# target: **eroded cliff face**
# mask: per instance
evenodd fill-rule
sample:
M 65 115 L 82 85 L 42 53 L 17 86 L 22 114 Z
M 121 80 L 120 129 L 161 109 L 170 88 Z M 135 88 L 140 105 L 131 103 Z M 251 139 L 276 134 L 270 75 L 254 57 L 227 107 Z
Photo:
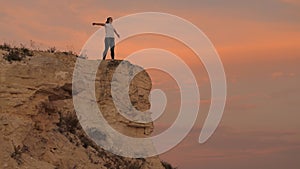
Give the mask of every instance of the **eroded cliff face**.
M 5 51 L 0 51 L 0 57 L 1 74 L 0 85 L 0 168 L 86 168 L 115 169 L 140 168 L 145 169 L 149 168 L 158 169 L 163 168 L 159 158 L 155 157 L 143 159 L 138 159 L 126 158 L 115 155 L 99 147 L 92 141 L 87 136 L 79 122 L 75 112 L 72 97 L 72 78 L 76 57 L 72 56 L 68 56 L 62 53 L 51 54 L 44 52 L 35 52 L 33 57 L 28 57 L 20 62 L 14 62 L 10 63 L 4 60 L 2 56 Z M 98 70 L 95 85 L 97 103 L 104 117 L 113 128 L 126 135 L 133 137 L 146 137 L 150 135 L 153 130 L 153 123 L 138 123 L 132 122 L 120 115 L 114 106 L 112 99 L 110 85 L 113 73 L 121 61 L 103 61 Z M 150 104 L 148 98 L 151 88 L 151 80 L 146 72 L 142 71 L 133 80 L 130 84 L 129 93 L 131 102 L 136 109 L 144 111 L 150 108 Z M 123 61 L 122 64 L 126 64 L 127 69 L 121 76 L 128 76 L 132 70 L 142 68 Z M 76 94 L 80 96 L 80 91 Z

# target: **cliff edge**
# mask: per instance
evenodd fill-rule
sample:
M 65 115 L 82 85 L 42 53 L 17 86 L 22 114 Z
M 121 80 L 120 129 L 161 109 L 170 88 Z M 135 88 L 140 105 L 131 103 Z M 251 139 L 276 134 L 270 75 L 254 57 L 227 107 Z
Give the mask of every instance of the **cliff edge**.
M 91 140 L 87 136 L 79 122 L 75 112 L 72 97 L 72 79 L 75 63 L 77 58 L 75 56 L 60 52 L 54 53 L 34 51 L 31 56 L 25 56 L 19 61 L 12 61 L 2 56 L 7 55 L 8 51 L 0 50 L 0 123 L 0 168 L 42 168 L 46 169 L 71 168 L 124 169 L 136 168 L 147 169 L 162 169 L 164 168 L 159 157 L 143 158 L 136 159 L 121 157 L 104 150 L 98 146 Z M 129 73 L 133 70 L 141 68 L 128 62 L 114 61 L 103 61 L 97 70 L 96 85 L 96 93 L 97 103 L 104 117 L 113 128 L 126 135 L 133 137 L 146 137 L 150 135 L 153 130 L 153 123 L 136 123 L 130 121 L 119 114 L 113 104 L 110 85 L 113 73 L 120 63 L 125 64 Z M 134 80 L 130 83 L 129 94 L 131 102 L 136 109 L 144 111 L 150 108 L 150 104 L 148 98 L 151 88 L 151 79 L 144 70 L 132 79 Z M 122 76 L 126 76 L 125 72 Z

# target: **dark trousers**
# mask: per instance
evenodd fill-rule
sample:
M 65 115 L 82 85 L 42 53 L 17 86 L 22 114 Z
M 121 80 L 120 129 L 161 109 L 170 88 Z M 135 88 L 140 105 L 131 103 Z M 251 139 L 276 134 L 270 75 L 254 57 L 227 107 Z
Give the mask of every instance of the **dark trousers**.
M 115 39 L 112 37 L 106 37 L 105 40 L 105 49 L 103 53 L 103 60 L 105 60 L 108 50 L 110 47 L 111 57 L 114 61 L 114 55 L 115 55 L 114 51 L 115 45 Z

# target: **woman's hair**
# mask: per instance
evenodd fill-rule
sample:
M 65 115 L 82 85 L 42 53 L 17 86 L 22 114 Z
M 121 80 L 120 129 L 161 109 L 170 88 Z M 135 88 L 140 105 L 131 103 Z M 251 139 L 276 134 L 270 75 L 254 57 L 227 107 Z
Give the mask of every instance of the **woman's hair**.
M 108 17 L 106 21 L 107 24 L 108 22 L 109 24 L 110 20 L 112 20 L 112 17 Z

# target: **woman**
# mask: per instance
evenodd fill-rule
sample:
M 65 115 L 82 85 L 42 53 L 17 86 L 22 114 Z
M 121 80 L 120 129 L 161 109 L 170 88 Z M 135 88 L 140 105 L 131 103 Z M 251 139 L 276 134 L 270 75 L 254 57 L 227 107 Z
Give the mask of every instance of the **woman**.
M 106 21 L 106 23 L 92 23 L 93 27 L 95 25 L 104 26 L 105 28 L 106 35 L 105 38 L 105 49 L 103 53 L 103 60 L 105 60 L 108 49 L 110 48 L 111 53 L 111 57 L 113 61 L 114 59 L 114 54 L 115 41 L 114 34 L 116 34 L 120 39 L 120 36 L 114 28 L 112 24 L 113 20 L 112 17 L 108 17 Z

